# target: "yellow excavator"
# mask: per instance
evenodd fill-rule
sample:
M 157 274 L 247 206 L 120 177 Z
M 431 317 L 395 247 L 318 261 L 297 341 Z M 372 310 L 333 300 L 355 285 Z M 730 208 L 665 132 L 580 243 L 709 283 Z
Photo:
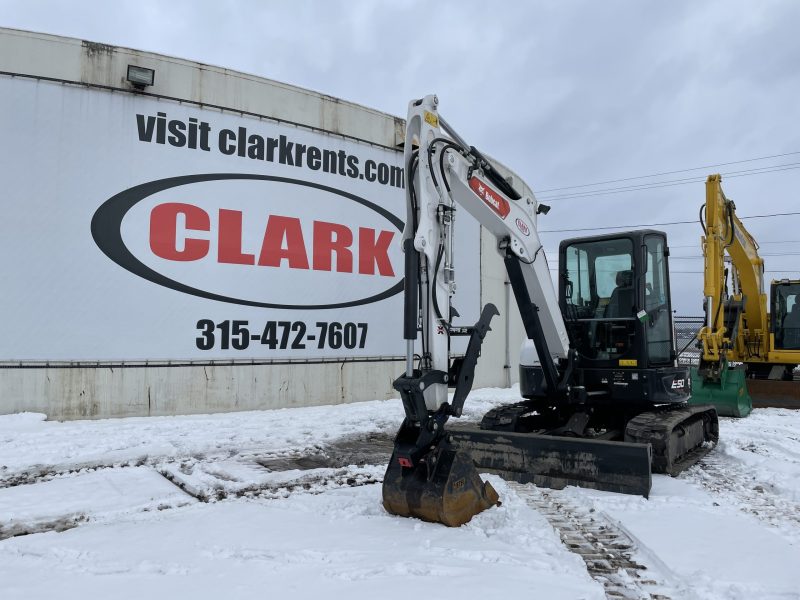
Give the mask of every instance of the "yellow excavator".
M 722 189 L 720 174 L 709 175 L 706 184 L 706 201 L 701 210 L 700 219 L 704 234 L 701 240 L 704 258 L 704 299 L 705 325 L 697 332 L 701 353 L 699 367 L 692 369 L 692 404 L 714 404 L 719 415 L 742 417 L 747 416 L 753 406 L 800 406 L 800 382 L 793 382 L 793 371 L 800 362 L 800 281 L 785 279 L 771 281 L 769 299 L 764 288 L 764 262 L 758 253 L 758 244 L 739 219 L 734 202 L 726 197 Z

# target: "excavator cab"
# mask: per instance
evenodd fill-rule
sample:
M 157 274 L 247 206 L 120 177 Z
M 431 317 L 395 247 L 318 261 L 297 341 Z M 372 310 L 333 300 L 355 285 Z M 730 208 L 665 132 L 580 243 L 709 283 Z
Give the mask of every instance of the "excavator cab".
M 771 310 L 772 330 L 774 334 L 775 348 L 787 350 L 800 350 L 800 282 L 786 280 L 772 281 L 771 288 L 772 309 Z
M 562 241 L 560 246 L 559 293 L 560 305 L 572 344 L 579 354 L 582 366 L 591 369 L 646 368 L 670 366 L 674 359 L 670 296 L 667 258 L 669 254 L 664 233 L 652 229 Z
M 559 302 L 571 345 L 576 353 L 575 365 L 581 379 L 573 383 L 587 389 L 587 404 L 630 405 L 636 409 L 654 404 L 679 404 L 687 401 L 691 389 L 684 368 L 676 368 L 668 270 L 668 250 L 665 233 L 653 230 L 638 230 L 562 241 L 559 251 Z M 541 368 L 523 359 L 520 368 L 521 392 L 525 398 L 547 398 L 548 391 L 541 375 Z

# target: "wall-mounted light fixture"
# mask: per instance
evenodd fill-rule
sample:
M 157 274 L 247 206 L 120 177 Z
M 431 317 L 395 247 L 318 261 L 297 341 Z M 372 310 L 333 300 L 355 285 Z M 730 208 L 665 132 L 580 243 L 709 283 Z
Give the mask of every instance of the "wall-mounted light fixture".
M 147 68 L 129 64 L 127 67 L 127 81 L 129 82 L 138 89 L 143 89 L 148 86 L 152 86 L 154 82 L 154 69 Z

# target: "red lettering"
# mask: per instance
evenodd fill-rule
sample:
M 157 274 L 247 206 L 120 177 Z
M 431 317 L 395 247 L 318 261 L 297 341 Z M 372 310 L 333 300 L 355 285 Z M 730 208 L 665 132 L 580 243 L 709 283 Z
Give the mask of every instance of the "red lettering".
M 314 221 L 313 228 L 313 270 L 332 271 L 333 253 L 336 252 L 336 271 L 353 273 L 353 258 L 352 253 L 349 249 L 353 242 L 353 235 L 351 230 L 346 226 L 338 224 L 319 221 Z
M 275 267 L 287 266 L 292 269 L 308 269 L 354 273 L 354 232 L 346 225 L 321 221 L 313 221 L 313 251 L 311 268 L 300 218 L 272 215 L 268 218 L 257 262 L 255 254 L 243 252 L 243 212 L 238 210 L 218 209 L 217 256 L 218 263 Z M 211 221 L 208 213 L 199 207 L 183 203 L 163 203 L 153 208 L 150 217 L 150 247 L 155 256 L 172 261 L 196 261 L 208 256 L 210 240 L 190 237 L 190 232 L 211 232 Z M 364 275 L 396 276 L 389 257 L 389 249 L 394 237 L 394 232 L 365 227 L 358 227 L 358 273 Z
M 262 266 L 280 267 L 282 260 L 287 260 L 289 268 L 304 269 L 309 269 L 309 264 L 300 222 L 298 218 L 271 215 L 268 220 L 260 254 L 258 264 Z M 284 247 L 284 238 L 286 242 Z
M 155 255 L 168 260 L 179 261 L 190 261 L 199 260 L 207 255 L 210 241 L 185 237 L 183 250 L 178 250 L 177 216 L 182 213 L 185 218 L 185 230 L 202 231 L 210 231 L 210 219 L 208 214 L 197 206 L 181 203 L 165 203 L 152 208 L 150 219 L 150 248 Z
M 219 216 L 218 249 L 218 262 L 222 263 L 255 265 L 255 255 L 242 252 L 242 212 L 233 210 L 219 209 Z
M 359 227 L 359 273 L 362 274 L 374 275 L 376 264 L 378 269 L 379 274 L 383 276 L 394 276 L 394 272 L 388 254 L 388 250 L 395 234 L 390 231 L 381 231 L 376 240 L 376 231 L 371 228 Z

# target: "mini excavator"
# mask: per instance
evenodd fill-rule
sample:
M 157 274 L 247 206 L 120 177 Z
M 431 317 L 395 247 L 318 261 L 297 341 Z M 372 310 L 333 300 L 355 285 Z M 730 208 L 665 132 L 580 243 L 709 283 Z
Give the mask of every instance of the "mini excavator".
M 405 149 L 407 217 L 402 238 L 405 261 L 404 300 L 404 337 L 406 341 L 406 370 L 393 384 L 401 397 L 405 413 L 383 481 L 383 503 L 387 512 L 457 527 L 499 502 L 498 493 L 478 473 L 495 473 L 506 479 L 555 488 L 573 485 L 648 496 L 653 472 L 675 474 L 695 462 L 718 441 L 718 420 L 713 406 L 688 406 L 691 381 L 687 368 L 677 366 L 670 299 L 667 239 L 662 231 L 644 230 L 568 240 L 561 242 L 557 297 L 537 228 L 537 217 L 550 210 L 501 173 L 505 171 L 463 140 L 438 112 L 438 99 L 433 94 L 409 103 Z M 453 257 L 454 221 L 458 210 L 464 210 L 496 237 L 527 337 L 520 361 L 521 401 L 488 411 L 478 427 L 448 426 L 449 417 L 460 417 L 472 384 L 481 346 L 498 308 L 487 303 L 474 326 L 454 325 L 458 312 L 450 305 L 456 282 Z M 465 354 L 454 358 L 449 347 L 453 336 L 468 336 Z

